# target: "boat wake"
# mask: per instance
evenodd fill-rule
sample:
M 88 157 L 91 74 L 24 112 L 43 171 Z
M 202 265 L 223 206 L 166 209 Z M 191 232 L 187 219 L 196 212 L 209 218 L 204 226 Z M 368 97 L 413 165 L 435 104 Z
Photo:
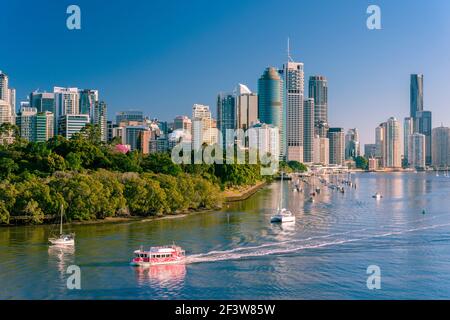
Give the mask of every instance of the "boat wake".
M 345 232 L 294 240 L 279 242 L 268 243 L 256 246 L 240 247 L 228 250 L 219 251 L 215 250 L 207 253 L 191 255 L 186 257 L 186 263 L 189 264 L 207 262 L 211 262 L 227 260 L 237 260 L 247 258 L 271 255 L 278 255 L 295 253 L 301 251 L 311 249 L 316 249 L 331 246 L 335 246 L 344 244 L 364 241 L 372 239 L 387 237 L 443 227 L 450 226 L 450 223 L 446 223 L 407 229 L 404 230 L 384 232 L 384 233 L 365 234 L 358 237 L 343 239 L 338 236 L 367 231 L 368 228 Z M 339 238 L 329 241 L 322 240 L 333 237 Z

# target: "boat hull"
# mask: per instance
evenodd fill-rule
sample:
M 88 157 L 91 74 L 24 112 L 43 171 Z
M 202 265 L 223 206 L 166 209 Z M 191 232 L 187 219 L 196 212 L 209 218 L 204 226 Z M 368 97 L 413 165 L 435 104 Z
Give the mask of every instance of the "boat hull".
M 49 243 L 52 245 L 57 246 L 73 246 L 75 245 L 75 241 L 73 240 L 69 240 L 53 239 L 49 239 Z
M 158 265 L 164 265 L 177 264 L 181 264 L 185 263 L 185 259 L 176 259 L 178 260 L 164 261 L 150 261 L 152 262 L 146 261 L 142 261 L 134 260 L 130 262 L 131 267 L 132 266 L 141 267 L 148 267 Z
M 272 216 L 271 219 L 271 223 L 280 223 L 295 222 L 295 217 L 293 216 L 288 217 L 278 216 Z

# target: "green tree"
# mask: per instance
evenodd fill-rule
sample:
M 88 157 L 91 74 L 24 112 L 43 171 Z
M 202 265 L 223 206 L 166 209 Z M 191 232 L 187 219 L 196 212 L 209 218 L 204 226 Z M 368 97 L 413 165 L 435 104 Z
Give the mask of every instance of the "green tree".
M 367 170 L 368 168 L 368 161 L 365 157 L 361 156 L 359 156 L 355 158 L 355 162 L 356 168 L 363 169 L 363 170 Z

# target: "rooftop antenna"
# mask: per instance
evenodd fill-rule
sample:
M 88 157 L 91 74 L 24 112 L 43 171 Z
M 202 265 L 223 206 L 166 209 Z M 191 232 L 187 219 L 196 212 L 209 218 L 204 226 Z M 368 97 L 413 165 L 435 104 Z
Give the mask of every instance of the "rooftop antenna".
M 290 54 L 290 40 L 288 36 L 287 41 L 287 50 L 288 62 L 294 62 Z

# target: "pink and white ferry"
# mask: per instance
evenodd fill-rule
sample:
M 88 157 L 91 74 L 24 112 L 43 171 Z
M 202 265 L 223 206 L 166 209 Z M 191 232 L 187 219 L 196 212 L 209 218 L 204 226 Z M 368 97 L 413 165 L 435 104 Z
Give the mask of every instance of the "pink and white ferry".
M 134 257 L 131 262 L 131 265 L 136 266 L 147 266 L 169 264 L 183 263 L 185 260 L 185 251 L 181 247 L 174 245 L 169 246 L 164 246 L 152 247 L 146 251 L 142 247 L 138 250 L 134 251 Z

